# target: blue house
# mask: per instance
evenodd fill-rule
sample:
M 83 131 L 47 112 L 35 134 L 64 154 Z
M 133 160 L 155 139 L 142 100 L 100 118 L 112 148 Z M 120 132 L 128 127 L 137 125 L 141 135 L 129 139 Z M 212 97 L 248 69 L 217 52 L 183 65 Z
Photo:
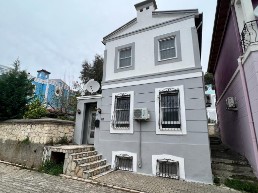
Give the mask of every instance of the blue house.
M 70 91 L 70 87 L 63 81 L 60 79 L 49 79 L 49 75 L 52 74 L 44 69 L 36 71 L 38 72 L 36 79 L 35 77 L 32 83 L 35 85 L 35 95 L 42 103 L 46 104 L 48 108 L 57 109 L 55 108 L 60 108 L 65 99 L 68 99 Z

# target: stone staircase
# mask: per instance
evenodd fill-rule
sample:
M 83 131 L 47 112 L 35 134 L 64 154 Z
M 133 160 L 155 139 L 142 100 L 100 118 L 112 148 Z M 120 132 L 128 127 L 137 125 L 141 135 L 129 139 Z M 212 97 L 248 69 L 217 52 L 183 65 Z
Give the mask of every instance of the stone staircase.
M 80 178 L 89 179 L 95 178 L 102 175 L 107 172 L 110 171 L 111 167 L 110 165 L 107 165 L 107 160 L 102 158 L 102 155 L 97 152 L 94 147 L 95 146 L 61 146 L 57 152 L 61 152 L 65 153 L 65 158 L 64 162 L 63 173 L 68 176 L 76 177 Z M 52 152 L 55 151 L 52 148 Z
M 256 182 L 257 184 L 258 180 L 253 173 L 251 166 L 249 164 L 247 159 L 243 156 L 233 151 L 226 146 L 221 142 L 220 138 L 216 137 L 210 137 L 210 142 L 212 166 L 212 170 L 214 177 L 219 178 L 220 182 L 222 183 L 227 179 L 236 179 L 244 181 Z

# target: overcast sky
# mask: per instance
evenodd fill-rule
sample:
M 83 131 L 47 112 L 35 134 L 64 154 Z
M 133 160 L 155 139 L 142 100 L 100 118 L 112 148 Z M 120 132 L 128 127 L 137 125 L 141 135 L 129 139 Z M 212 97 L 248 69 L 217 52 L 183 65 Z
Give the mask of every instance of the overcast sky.
M 0 0 L 0 64 L 5 65 L 11 65 L 18 56 L 21 61 L 22 67 L 35 76 L 38 69 L 45 69 L 51 72 L 50 78 L 60 78 L 64 80 L 69 84 L 80 76 L 81 64 L 83 60 L 93 61 L 95 53 L 103 56 L 104 46 L 101 42 L 103 37 L 135 17 L 136 17 L 136 12 L 134 5 L 142 0 L 42 0 Z M 216 4 L 216 0 L 156 0 L 159 11 L 164 10 L 191 9 L 199 8 L 199 12 L 203 12 L 204 17 L 202 60 L 203 71 L 206 71 L 207 67 L 215 12 Z

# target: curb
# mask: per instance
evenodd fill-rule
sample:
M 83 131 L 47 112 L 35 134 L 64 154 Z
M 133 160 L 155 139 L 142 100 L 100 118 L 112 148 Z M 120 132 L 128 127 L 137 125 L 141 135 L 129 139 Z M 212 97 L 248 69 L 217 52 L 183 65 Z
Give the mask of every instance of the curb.
M 95 185 L 97 185 L 110 188 L 123 191 L 134 193 L 145 193 L 145 192 L 132 189 L 122 187 L 110 184 L 108 184 L 100 182 L 93 180 L 81 178 L 68 176 L 63 174 L 60 175 L 60 176 L 67 179 L 71 179 L 73 180 L 80 181 L 88 183 Z

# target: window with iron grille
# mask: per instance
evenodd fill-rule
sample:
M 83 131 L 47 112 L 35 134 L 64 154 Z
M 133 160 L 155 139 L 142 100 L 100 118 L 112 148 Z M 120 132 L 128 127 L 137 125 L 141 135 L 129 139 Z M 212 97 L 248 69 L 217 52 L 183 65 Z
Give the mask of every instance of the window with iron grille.
M 133 171 L 133 156 L 130 156 L 126 154 L 121 154 L 123 155 L 116 155 L 115 160 L 115 170 Z
M 168 38 L 159 40 L 159 48 L 160 60 L 164 60 L 174 58 L 176 57 L 176 51 L 175 42 L 175 38 L 173 37 Z
M 159 159 L 157 160 L 156 169 L 156 175 L 162 177 L 169 178 L 178 179 L 180 178 L 179 171 L 179 163 L 180 162 L 169 159 Z
M 179 131 L 181 130 L 180 111 L 180 103 L 179 90 L 165 89 L 167 90 L 161 91 L 160 92 L 159 98 L 160 106 L 159 104 L 160 110 L 160 114 L 159 112 L 160 118 L 160 130 L 166 130 Z
M 131 47 L 126 47 L 128 48 L 121 49 L 119 52 L 119 68 L 121 68 L 128 67 L 132 65 L 132 51 Z
M 114 129 L 129 129 L 130 125 L 130 95 L 122 95 L 120 96 L 115 96 L 115 104 L 114 112 L 113 125 Z

